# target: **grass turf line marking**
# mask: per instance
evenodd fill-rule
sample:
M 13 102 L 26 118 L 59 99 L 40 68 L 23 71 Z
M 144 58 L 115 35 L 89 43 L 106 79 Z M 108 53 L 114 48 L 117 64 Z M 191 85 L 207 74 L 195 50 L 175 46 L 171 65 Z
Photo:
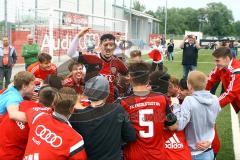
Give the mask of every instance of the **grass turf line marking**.
M 233 141 L 233 145 L 235 157 L 235 160 L 240 160 L 240 134 L 239 121 L 238 116 L 231 105 L 230 104 L 231 110 L 231 115 L 232 127 Z

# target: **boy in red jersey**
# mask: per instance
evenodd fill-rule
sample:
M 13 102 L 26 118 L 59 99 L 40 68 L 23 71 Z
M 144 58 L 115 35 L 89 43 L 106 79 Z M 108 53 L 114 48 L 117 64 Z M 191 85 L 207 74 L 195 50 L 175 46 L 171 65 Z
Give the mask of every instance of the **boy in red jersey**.
M 116 79 L 118 75 L 119 74 L 123 75 L 127 75 L 128 68 L 127 70 L 127 68 L 121 60 L 115 57 L 114 57 L 113 53 L 114 53 L 116 47 L 115 38 L 112 34 L 103 34 L 100 39 L 100 47 L 101 51 L 97 56 L 102 59 L 102 67 L 100 71 L 100 73 L 108 79 L 110 87 L 110 93 L 107 100 L 108 103 L 111 103 L 115 101 L 114 96 L 114 86 Z M 77 50 L 79 39 L 85 35 L 88 31 L 89 33 L 90 28 L 83 28 L 77 35 L 73 40 L 70 46 L 68 51 L 68 55 L 73 58 L 80 56 Z
M 72 129 L 68 119 L 71 115 L 74 109 L 75 101 L 76 103 L 77 97 L 76 93 L 73 89 L 65 87 L 61 89 L 56 95 L 54 99 L 53 105 L 54 107 L 54 111 L 52 115 L 46 114 L 42 112 L 38 112 L 31 110 L 26 114 L 27 116 L 29 127 L 30 127 L 29 138 L 26 149 L 25 154 L 24 160 L 36 159 L 40 160 L 44 160 L 48 159 L 51 160 L 55 159 L 62 160 L 87 160 L 86 155 L 84 147 L 84 142 L 82 136 Z
M 55 64 L 51 63 L 51 61 L 52 57 L 48 54 L 46 53 L 43 53 L 39 54 L 38 58 L 38 62 L 34 63 L 27 68 L 27 72 L 28 71 L 34 74 L 35 78 L 39 78 L 43 80 L 47 77 L 47 75 L 57 74 L 57 68 Z
M 148 85 L 150 72 L 147 64 L 142 62 L 138 63 L 134 63 L 129 66 L 130 79 L 132 84 L 133 88 L 134 95 L 124 98 L 121 102 L 126 111 L 129 113 L 130 119 L 133 125 L 136 130 L 137 136 L 136 142 L 132 142 L 128 144 L 124 147 L 124 158 L 127 160 L 139 159 L 144 160 L 164 160 L 166 156 L 164 152 L 164 139 L 163 135 L 164 127 L 165 126 L 171 130 L 174 130 L 178 128 L 176 117 L 171 111 L 164 96 L 160 94 L 151 92 Z
M 180 160 L 190 160 L 192 159 L 191 154 L 185 135 L 184 131 L 171 131 L 166 128 L 164 131 L 165 147 L 164 146 L 165 150 L 166 158 L 168 160 L 182 159 Z M 176 77 L 172 76 L 171 77 L 168 82 L 168 91 L 167 95 L 169 96 L 169 100 L 171 104 L 171 108 L 174 114 L 177 115 L 180 108 L 179 101 L 178 97 L 177 99 L 179 87 L 179 81 Z
M 84 78 L 86 70 L 83 68 L 85 68 L 84 65 L 76 61 L 72 61 L 69 65 L 68 67 L 70 72 L 71 72 L 69 77 L 68 75 L 68 77 L 64 79 L 63 84 L 64 87 L 69 87 L 74 89 L 78 94 L 82 94 L 83 90 L 84 82 Z
M 28 139 L 29 127 L 27 123 L 20 122 L 18 121 L 14 121 L 9 118 L 8 114 L 6 114 L 3 119 L 2 123 L 0 125 L 1 130 L 0 135 L 1 139 L 0 140 L 0 156 L 2 159 L 11 160 L 22 160 L 24 154 Z M 37 103 L 33 101 L 26 100 L 20 103 L 19 110 L 26 113 L 28 109 L 32 109 L 42 111 L 47 113 L 51 113 L 52 111 L 51 105 L 53 101 L 55 93 L 55 89 L 54 91 L 51 87 L 44 87 L 46 88 L 41 89 L 39 94 L 40 100 L 39 98 L 39 103 Z
M 228 105 L 229 104 L 231 104 L 233 108 L 234 108 L 236 113 L 238 113 L 240 109 L 240 62 L 232 57 L 231 50 L 227 47 L 220 47 L 213 52 L 212 55 L 214 59 L 216 66 L 210 74 L 208 80 L 206 88 L 206 90 L 211 90 L 214 84 L 217 82 L 221 81 L 223 85 L 223 87 L 225 91 L 219 98 L 219 102 L 222 108 Z

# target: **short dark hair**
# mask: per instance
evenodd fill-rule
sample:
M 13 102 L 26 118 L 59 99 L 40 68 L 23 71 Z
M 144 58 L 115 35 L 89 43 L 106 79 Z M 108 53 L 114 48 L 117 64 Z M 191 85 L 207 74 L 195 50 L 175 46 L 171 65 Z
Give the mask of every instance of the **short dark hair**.
M 39 102 L 45 106 L 46 107 L 50 107 L 52 104 L 54 100 L 57 90 L 49 86 L 45 86 L 47 87 L 42 87 L 39 92 Z
M 49 86 L 59 90 L 59 89 L 63 88 L 62 82 L 63 78 L 59 76 L 55 75 L 48 75 L 44 81 L 43 83 L 46 84 L 50 85 Z
M 29 85 L 29 83 L 35 80 L 35 78 L 33 74 L 29 72 L 25 71 L 21 71 L 17 73 L 14 77 L 14 87 L 19 90 L 21 90 L 23 86 L 24 85 Z
M 46 53 L 42 53 L 38 55 L 38 61 L 41 63 L 46 62 L 46 61 L 50 62 L 52 58 L 51 55 L 50 55 Z
M 221 48 L 217 48 L 212 54 L 214 57 L 219 58 L 224 57 L 222 58 L 229 57 L 231 60 L 232 58 L 231 50 L 227 47 L 219 47 Z
M 141 57 L 141 51 L 139 50 L 134 50 L 130 52 L 130 56 L 131 58 L 139 56 Z
M 149 80 L 150 69 L 149 68 L 148 64 L 144 62 L 138 62 L 136 63 L 131 63 L 129 66 L 129 73 L 132 81 L 134 85 L 144 85 L 148 84 Z
M 54 101 L 53 103 L 55 111 L 58 113 L 66 116 L 70 114 L 70 111 L 74 106 L 76 102 L 77 98 L 77 94 L 74 89 L 68 87 L 64 87 L 58 91 L 54 99 Z
M 100 43 L 101 43 L 107 40 L 111 40 L 115 41 L 115 36 L 114 36 L 111 34 L 103 34 L 100 39 Z
M 188 89 L 187 84 L 187 80 L 185 78 L 181 78 L 183 79 L 180 79 L 179 84 L 178 84 L 180 89 L 187 90 Z
M 159 92 L 163 94 L 167 94 L 168 90 L 169 84 L 170 75 L 168 73 L 160 71 L 153 71 L 155 72 L 151 73 L 150 78 L 150 83 L 151 87 L 154 92 Z

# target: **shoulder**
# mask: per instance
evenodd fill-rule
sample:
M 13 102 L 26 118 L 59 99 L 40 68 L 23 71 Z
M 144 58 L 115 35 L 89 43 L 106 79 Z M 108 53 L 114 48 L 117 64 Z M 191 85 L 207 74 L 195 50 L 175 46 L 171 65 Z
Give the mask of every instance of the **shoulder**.
M 39 107 L 39 103 L 38 103 L 34 101 L 31 101 L 25 100 L 21 102 L 20 101 L 19 108 L 21 111 L 25 111 L 31 108 L 35 107 Z
M 70 76 L 69 78 L 65 78 L 63 82 L 63 85 L 69 85 L 73 84 L 73 80 Z
M 39 64 L 40 63 L 36 62 L 32 64 L 28 67 L 28 69 L 27 70 L 32 73 L 34 73 L 38 71 L 39 69 Z
M 184 106 L 189 104 L 189 102 L 194 100 L 193 96 L 186 96 L 184 100 L 183 101 L 182 105 Z

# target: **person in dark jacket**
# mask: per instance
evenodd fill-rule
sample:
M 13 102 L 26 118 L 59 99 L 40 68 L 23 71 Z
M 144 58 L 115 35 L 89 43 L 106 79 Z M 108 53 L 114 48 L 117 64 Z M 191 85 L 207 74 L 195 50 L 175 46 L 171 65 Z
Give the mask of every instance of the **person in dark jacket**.
M 183 78 L 186 80 L 189 72 L 190 71 L 196 70 L 198 57 L 198 49 L 200 49 L 200 46 L 196 40 L 196 37 L 193 35 L 189 35 L 187 36 L 186 36 L 180 46 L 181 49 L 183 49 L 182 61 L 183 69 Z
M 88 160 L 121 160 L 121 147 L 123 143 L 131 142 L 136 140 L 136 134 L 134 129 L 131 123 L 128 119 L 128 115 L 121 105 L 116 103 L 105 103 L 107 98 L 109 94 L 109 82 L 103 75 L 98 75 L 94 77 L 85 82 L 85 87 L 83 95 L 90 103 L 85 107 L 79 107 L 79 105 L 76 105 L 76 109 L 74 114 L 70 118 L 70 122 L 72 126 L 77 132 L 83 136 L 85 143 L 85 147 L 87 154 Z
M 12 69 L 17 60 L 17 56 L 15 48 L 13 46 L 9 45 L 9 41 L 7 36 L 3 37 L 3 46 L 0 47 L 0 90 L 3 89 L 3 81 L 5 77 L 5 88 L 7 88 L 10 83 L 11 76 L 12 72 Z

